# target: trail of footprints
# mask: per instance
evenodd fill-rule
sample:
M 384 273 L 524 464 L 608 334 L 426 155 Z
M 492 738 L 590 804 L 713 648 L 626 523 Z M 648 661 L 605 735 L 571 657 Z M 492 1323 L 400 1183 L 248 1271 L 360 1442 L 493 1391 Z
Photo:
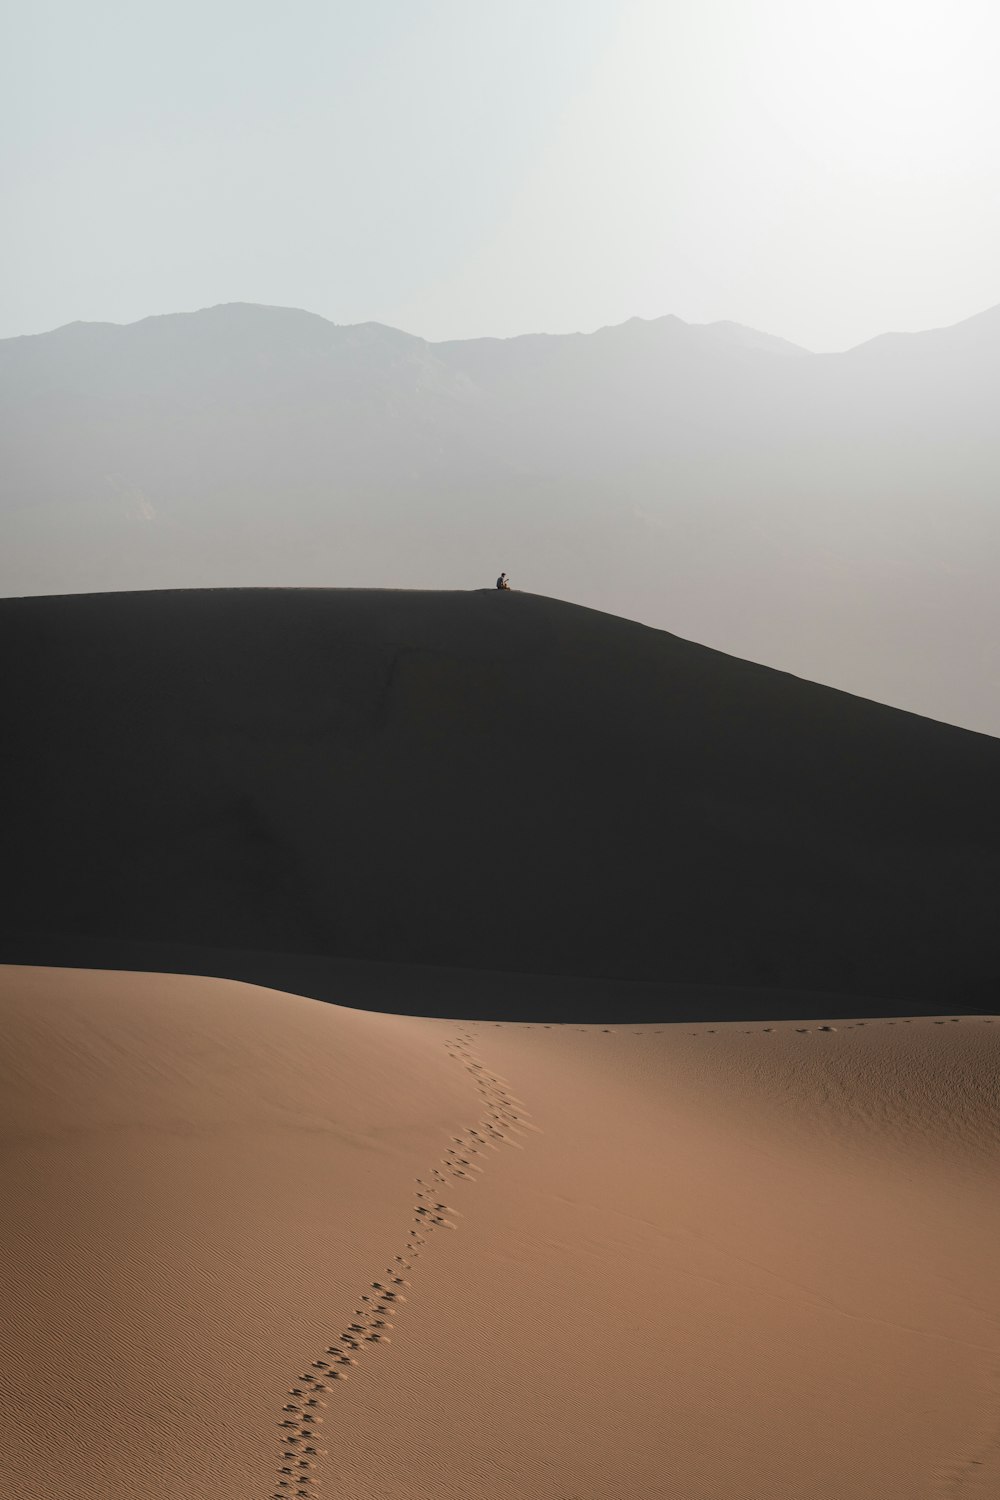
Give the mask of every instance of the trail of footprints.
M 472 1031 L 464 1031 L 445 1042 L 446 1052 L 470 1074 L 484 1109 L 477 1125 L 454 1137 L 439 1162 L 423 1177 L 416 1179 L 412 1219 L 403 1244 L 380 1275 L 359 1298 L 351 1321 L 289 1389 L 280 1419 L 281 1451 L 276 1483 L 270 1500 L 311 1500 L 318 1495 L 320 1462 L 326 1452 L 318 1431 L 327 1397 L 368 1352 L 390 1343 L 395 1317 L 402 1312 L 414 1267 L 436 1230 L 454 1228 L 459 1213 L 446 1200 L 446 1190 L 474 1181 L 491 1153 L 505 1144 L 520 1146 L 517 1136 L 534 1128 L 521 1101 L 511 1094 L 504 1079 L 488 1070 L 474 1053 Z M 824 1024 L 794 1029 L 801 1034 L 813 1029 L 826 1033 L 838 1028 Z M 610 1034 L 617 1028 L 588 1026 L 575 1029 Z M 912 1018 L 893 1018 L 882 1024 L 913 1024 Z M 691 1034 L 717 1035 L 715 1027 Z M 841 1026 L 865 1026 L 869 1022 L 858 1020 Z M 766 1026 L 751 1028 L 767 1033 L 778 1028 Z M 948 1022 L 930 1017 L 937 1026 Z
M 470 1073 L 484 1110 L 476 1125 L 453 1137 L 443 1156 L 425 1177 L 416 1178 L 412 1219 L 404 1242 L 380 1275 L 359 1298 L 352 1320 L 289 1389 L 279 1422 L 281 1449 L 276 1482 L 270 1500 L 312 1500 L 319 1492 L 321 1461 L 326 1453 L 318 1429 L 322 1424 L 326 1398 L 367 1353 L 390 1343 L 395 1317 L 403 1311 L 413 1269 L 435 1231 L 454 1228 L 459 1212 L 448 1204 L 446 1190 L 472 1182 L 483 1169 L 489 1154 L 505 1144 L 519 1146 L 516 1137 L 531 1128 L 523 1104 L 509 1092 L 504 1079 L 488 1070 L 473 1052 L 473 1032 L 464 1031 L 444 1042 L 447 1053 Z

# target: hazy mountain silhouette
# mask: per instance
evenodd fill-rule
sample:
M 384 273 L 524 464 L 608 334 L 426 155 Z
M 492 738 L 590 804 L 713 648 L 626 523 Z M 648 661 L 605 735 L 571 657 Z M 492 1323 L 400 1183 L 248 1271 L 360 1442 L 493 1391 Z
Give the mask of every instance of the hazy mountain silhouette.
M 851 1014 L 868 997 L 939 1010 L 994 1005 L 1000 958 L 995 899 L 1000 873 L 1000 743 L 757 667 L 618 618 L 525 594 L 305 590 L 211 591 L 0 600 L 0 671 L 5 702 L 18 704 L 5 762 L 3 828 L 11 888 L 0 916 L 4 957 L 64 961 L 50 937 L 102 940 L 98 962 L 132 962 L 122 943 L 230 949 L 748 989 L 747 1009 L 774 1016 L 787 1004 L 773 989 L 839 992 Z
M 673 316 L 576 335 L 431 343 L 374 323 L 342 328 L 303 311 L 236 304 L 125 325 L 75 324 L 48 334 L 0 342 L 0 591 L 9 594 L 232 584 L 469 586 L 507 569 L 515 586 L 584 601 L 725 649 L 932 716 L 1000 733 L 994 644 L 1000 624 L 996 579 L 1000 562 L 1000 440 L 995 408 L 1000 379 L 1000 307 L 948 329 L 878 338 L 843 355 L 816 355 L 731 323 L 692 326 Z

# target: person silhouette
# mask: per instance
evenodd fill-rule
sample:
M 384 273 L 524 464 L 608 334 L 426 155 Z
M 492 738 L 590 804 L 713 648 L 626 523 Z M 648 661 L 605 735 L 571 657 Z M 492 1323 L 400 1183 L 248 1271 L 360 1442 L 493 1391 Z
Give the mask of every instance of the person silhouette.
M 510 589 L 510 585 L 508 577 L 506 573 L 504 571 L 497 579 L 496 586 L 497 590 L 506 591 Z

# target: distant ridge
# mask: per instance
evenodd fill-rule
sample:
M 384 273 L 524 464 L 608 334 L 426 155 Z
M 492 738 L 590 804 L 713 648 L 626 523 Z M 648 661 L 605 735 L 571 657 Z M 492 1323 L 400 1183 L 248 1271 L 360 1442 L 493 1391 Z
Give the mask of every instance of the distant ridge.
M 508 344 L 524 339 L 583 339 L 634 327 L 670 326 L 710 330 L 734 342 L 781 352 L 803 353 L 808 351 L 784 339 L 729 320 L 719 320 L 705 324 L 690 323 L 674 314 L 651 319 L 635 316 L 618 325 L 604 325 L 592 333 L 555 334 L 529 333 L 505 336 L 474 336 L 459 340 L 430 341 L 374 320 L 353 324 L 342 324 L 306 309 L 281 305 L 235 301 L 210 305 L 203 308 L 149 315 L 125 324 L 106 320 L 75 320 L 52 329 L 0 340 L 0 346 L 20 343 L 27 339 L 50 339 L 57 335 L 64 336 L 90 329 L 151 330 L 173 323 L 182 324 L 195 320 L 237 323 L 248 317 L 268 318 L 276 315 L 283 320 L 296 319 L 337 329 L 381 329 L 404 340 L 426 343 L 433 347 L 479 343 Z
M 677 985 L 747 987 L 758 1012 L 767 987 L 968 1010 L 995 1006 L 1000 969 L 996 892 L 1000 885 L 1000 743 L 775 673 L 599 612 L 522 594 L 277 589 L 99 595 L 0 601 L 3 696 L 18 709 L 5 769 L 3 823 L 13 888 L 3 910 L 3 954 L 16 960 L 29 940 L 44 955 L 46 935 L 105 946 L 147 944 Z
M 236 321 L 251 315 L 277 315 L 282 319 L 296 319 L 337 329 L 381 329 L 404 340 L 427 343 L 433 348 L 481 344 L 511 344 L 525 339 L 580 340 L 637 327 L 668 327 L 706 331 L 739 345 L 779 353 L 799 355 L 813 352 L 786 339 L 729 319 L 696 324 L 671 313 L 649 319 L 636 315 L 619 324 L 604 325 L 589 333 L 556 334 L 533 332 L 510 335 L 472 335 L 462 339 L 431 341 L 371 319 L 357 324 L 342 324 L 309 310 L 285 305 L 236 301 L 214 304 L 201 308 L 153 314 L 125 323 L 102 320 L 77 319 L 49 330 L 0 339 L 0 347 L 21 344 L 28 339 L 45 339 L 91 329 L 146 329 L 172 322 L 180 323 L 206 319 Z M 927 341 L 945 337 L 979 339 L 992 334 L 1000 325 L 1000 303 L 954 323 L 917 331 L 885 331 L 843 351 L 849 354 L 900 341 Z
M 431 342 L 374 322 L 342 327 L 301 309 L 225 304 L 125 325 L 77 324 L 0 345 L 0 596 L 230 586 L 382 586 L 461 588 L 504 565 L 518 587 L 581 602 L 897 706 L 1000 736 L 1000 705 L 983 645 L 1000 634 L 999 451 L 995 393 L 1000 387 L 1000 309 L 945 330 L 887 337 L 844 354 L 813 354 L 733 322 L 693 325 L 671 315 L 578 334 Z

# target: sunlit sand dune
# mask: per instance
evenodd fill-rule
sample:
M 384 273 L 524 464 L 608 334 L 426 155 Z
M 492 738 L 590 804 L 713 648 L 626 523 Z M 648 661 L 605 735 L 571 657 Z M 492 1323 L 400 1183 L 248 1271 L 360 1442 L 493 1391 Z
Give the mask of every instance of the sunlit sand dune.
M 0 1493 L 24 1500 L 242 1500 L 313 1496 L 357 1500 L 571 1500 L 984 1500 L 1000 1492 L 1000 1097 L 1000 1022 L 984 1016 L 790 1023 L 556 1027 L 414 1019 L 361 1012 L 224 981 L 167 976 L 6 968 L 0 987 L 0 1092 L 6 1223 Z

